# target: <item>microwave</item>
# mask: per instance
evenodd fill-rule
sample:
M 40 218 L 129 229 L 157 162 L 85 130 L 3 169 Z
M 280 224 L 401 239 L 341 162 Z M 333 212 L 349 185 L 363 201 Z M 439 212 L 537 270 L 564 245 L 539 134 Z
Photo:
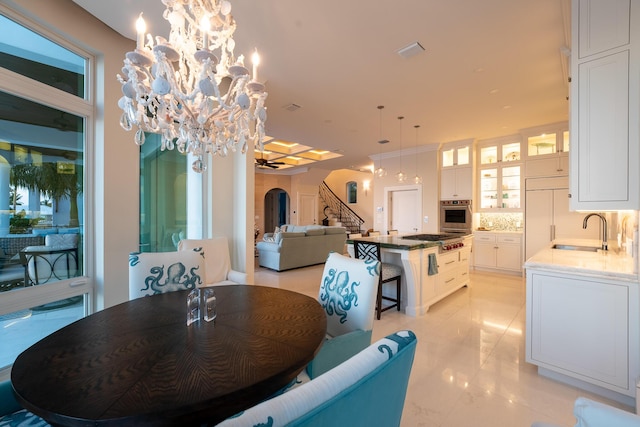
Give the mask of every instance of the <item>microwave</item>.
M 440 232 L 466 232 L 470 233 L 472 228 L 472 219 L 471 200 L 444 200 L 440 202 Z

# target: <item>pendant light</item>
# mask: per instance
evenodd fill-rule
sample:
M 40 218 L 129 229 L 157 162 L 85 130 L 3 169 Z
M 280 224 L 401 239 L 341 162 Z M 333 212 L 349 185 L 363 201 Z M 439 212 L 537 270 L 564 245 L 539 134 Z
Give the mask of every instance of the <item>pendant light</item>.
M 415 175 L 412 179 L 413 184 L 421 184 L 422 182 L 422 177 L 418 175 L 417 170 L 417 154 L 418 134 L 418 130 L 420 126 L 421 125 L 413 125 L 416 130 L 416 141 L 414 147 L 414 151 L 415 171 Z
M 381 178 L 387 175 L 387 171 L 383 168 L 382 163 L 382 148 L 380 148 L 379 159 L 379 167 L 374 171 L 374 175 L 379 178 Z M 379 138 L 380 138 L 378 142 L 380 145 L 388 143 L 389 141 L 385 139 L 382 139 L 382 110 L 385 107 L 381 105 L 376 107 L 380 110 L 380 115 L 379 124 Z
M 406 181 L 407 177 L 405 173 L 403 172 L 402 167 L 402 121 L 404 118 L 403 116 L 399 116 L 398 118 L 400 125 L 400 132 L 399 136 L 400 148 L 400 167 L 399 171 L 396 175 L 396 178 L 399 183 L 403 183 Z

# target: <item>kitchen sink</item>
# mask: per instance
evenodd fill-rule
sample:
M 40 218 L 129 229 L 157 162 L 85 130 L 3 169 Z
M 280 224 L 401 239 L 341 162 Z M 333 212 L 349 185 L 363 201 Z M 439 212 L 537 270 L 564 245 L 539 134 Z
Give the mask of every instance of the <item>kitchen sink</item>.
M 587 246 L 572 245 L 564 244 L 553 244 L 552 249 L 579 251 L 596 252 L 602 248 L 597 247 Z

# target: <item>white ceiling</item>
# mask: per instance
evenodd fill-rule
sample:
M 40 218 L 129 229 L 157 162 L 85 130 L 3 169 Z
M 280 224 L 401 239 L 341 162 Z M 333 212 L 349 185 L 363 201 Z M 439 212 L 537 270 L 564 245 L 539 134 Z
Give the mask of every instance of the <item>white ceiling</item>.
M 415 124 L 420 125 L 418 145 L 434 144 L 471 138 L 480 139 L 517 133 L 519 129 L 568 120 L 568 87 L 563 69 L 562 50 L 570 45 L 569 0 L 405 0 L 393 1 L 369 0 L 277 1 L 231 0 L 237 25 L 235 54 L 249 56 L 255 47 L 261 54 L 260 77 L 266 80 L 268 114 L 267 135 L 326 150 L 341 151 L 342 157 L 318 163 L 316 167 L 362 169 L 373 164 L 369 156 L 413 147 L 416 142 Z M 73 0 L 127 38 L 135 39 L 134 21 L 142 10 L 150 34 L 168 36 L 168 24 L 161 18 L 164 7 L 161 0 L 120 0 L 116 8 L 111 1 Z M 395 52 L 417 40 L 427 51 L 410 58 L 403 58 Z M 293 103 L 303 107 L 293 113 L 284 108 Z M 384 105 L 381 136 L 380 126 L 378 105 Z M 382 147 L 376 143 L 382 138 L 392 141 Z

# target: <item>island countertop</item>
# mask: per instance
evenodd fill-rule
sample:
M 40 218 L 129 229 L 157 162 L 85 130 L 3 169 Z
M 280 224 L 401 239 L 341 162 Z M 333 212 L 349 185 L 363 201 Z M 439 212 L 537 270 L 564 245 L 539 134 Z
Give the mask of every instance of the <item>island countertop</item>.
M 413 250 L 422 249 L 440 246 L 441 241 L 407 239 L 402 236 L 396 236 L 380 235 L 382 236 L 370 237 L 360 237 L 356 239 L 347 239 L 347 244 L 353 244 L 353 240 L 361 240 L 374 242 L 378 242 L 382 248 L 405 250 Z M 459 235 L 455 238 L 464 238 L 473 235 Z
M 538 252 L 526 261 L 524 265 L 525 268 L 549 268 L 560 272 L 584 274 L 627 280 L 638 281 L 636 259 L 624 253 L 613 250 L 593 252 L 574 250 L 553 249 L 551 246 Z M 555 241 L 554 244 L 562 244 L 588 246 L 599 246 L 600 242 L 580 239 L 569 239 L 571 240 Z

